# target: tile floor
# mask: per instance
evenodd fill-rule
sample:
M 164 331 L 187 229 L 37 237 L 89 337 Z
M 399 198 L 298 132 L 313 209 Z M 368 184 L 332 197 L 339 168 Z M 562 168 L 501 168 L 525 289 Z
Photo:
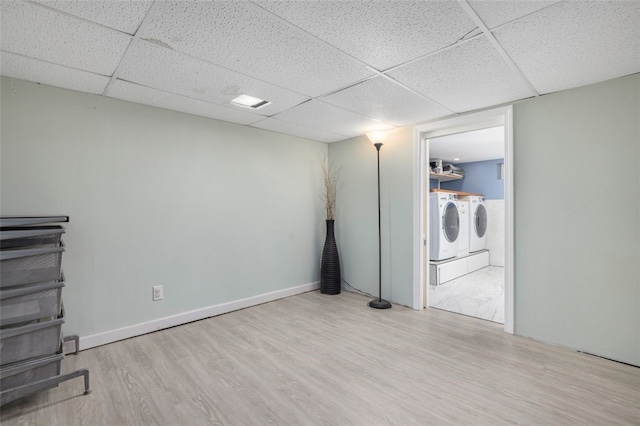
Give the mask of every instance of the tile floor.
M 504 267 L 489 266 L 438 286 L 429 286 L 428 293 L 428 305 L 431 307 L 475 317 L 503 324 L 504 320 Z

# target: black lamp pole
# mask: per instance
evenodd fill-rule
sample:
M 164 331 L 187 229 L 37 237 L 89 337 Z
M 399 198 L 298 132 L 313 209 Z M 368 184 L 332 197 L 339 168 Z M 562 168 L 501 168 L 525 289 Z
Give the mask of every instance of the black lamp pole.
M 378 298 L 373 300 L 369 302 L 368 306 L 373 308 L 380 309 L 388 309 L 392 307 L 391 302 L 381 299 L 381 218 L 380 195 L 380 149 L 383 144 L 381 143 L 375 143 L 374 145 L 377 151 L 377 168 L 378 190 L 378 223 L 379 245 L 379 294 Z

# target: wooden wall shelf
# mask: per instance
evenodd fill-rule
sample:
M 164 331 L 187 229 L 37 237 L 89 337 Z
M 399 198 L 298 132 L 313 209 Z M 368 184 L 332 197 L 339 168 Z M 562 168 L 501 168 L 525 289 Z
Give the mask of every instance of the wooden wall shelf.
M 464 177 L 462 175 L 452 174 L 442 174 L 431 172 L 429 174 L 429 178 L 432 179 L 438 180 L 440 182 L 451 181 L 456 180 L 460 180 Z

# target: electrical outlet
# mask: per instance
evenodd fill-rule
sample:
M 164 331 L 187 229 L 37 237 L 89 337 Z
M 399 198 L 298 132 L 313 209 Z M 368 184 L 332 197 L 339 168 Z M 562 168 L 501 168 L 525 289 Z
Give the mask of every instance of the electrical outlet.
M 156 285 L 158 286 L 153 286 L 153 301 L 158 301 L 163 299 L 163 286 L 161 285 Z

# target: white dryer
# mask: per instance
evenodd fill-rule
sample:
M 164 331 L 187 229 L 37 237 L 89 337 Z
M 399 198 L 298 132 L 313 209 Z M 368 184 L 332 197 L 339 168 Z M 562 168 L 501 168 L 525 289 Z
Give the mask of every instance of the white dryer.
M 486 249 L 487 214 L 487 211 L 485 205 L 485 200 L 483 196 L 469 196 L 468 199 L 470 205 L 469 212 L 470 225 L 469 228 L 469 251 L 474 252 Z
M 469 228 L 470 224 L 469 215 L 469 206 L 470 204 L 468 200 L 463 200 L 459 199 L 457 202 L 458 211 L 460 216 L 460 230 L 458 238 L 458 248 L 456 257 L 464 257 L 469 255 Z
M 439 261 L 457 256 L 458 244 L 458 239 L 460 228 L 460 218 L 457 206 L 457 195 L 452 193 L 438 192 L 432 192 L 429 200 L 430 208 L 430 260 Z

